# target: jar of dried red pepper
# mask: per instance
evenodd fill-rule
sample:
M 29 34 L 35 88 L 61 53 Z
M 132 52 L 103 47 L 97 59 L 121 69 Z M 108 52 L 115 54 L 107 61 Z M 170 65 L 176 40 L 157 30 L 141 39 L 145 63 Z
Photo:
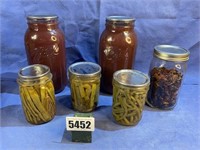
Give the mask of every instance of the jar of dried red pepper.
M 66 60 L 65 39 L 63 32 L 61 30 L 58 25 L 58 16 L 54 15 L 32 15 L 34 16 L 29 16 L 27 17 L 28 27 L 27 32 L 26 30 L 24 41 L 25 39 L 25 45 L 28 62 L 30 65 L 33 64 L 40 64 L 47 65 L 50 69 L 51 72 L 53 76 L 52 80 L 55 88 L 55 92 L 57 93 L 61 91 L 65 88 L 67 81 Z
M 187 62 L 189 58 L 189 51 L 183 48 L 177 46 L 169 45 L 158 45 L 154 47 L 154 55 L 152 60 L 151 63 L 149 71 L 150 81 L 150 88 L 148 94 L 148 98 L 146 103 L 151 107 L 153 107 L 161 109 L 170 109 L 174 108 L 177 103 L 178 95 L 183 79 L 183 77 L 187 67 Z
M 106 27 L 104 31 L 102 33 L 100 38 L 99 49 L 99 63 L 102 69 L 101 90 L 108 93 L 112 93 L 112 85 L 113 73 L 116 71 L 123 69 L 132 69 L 134 64 L 135 56 L 136 52 L 137 40 L 136 34 L 134 31 L 134 27 L 135 19 L 131 17 L 123 16 L 110 16 L 106 18 Z

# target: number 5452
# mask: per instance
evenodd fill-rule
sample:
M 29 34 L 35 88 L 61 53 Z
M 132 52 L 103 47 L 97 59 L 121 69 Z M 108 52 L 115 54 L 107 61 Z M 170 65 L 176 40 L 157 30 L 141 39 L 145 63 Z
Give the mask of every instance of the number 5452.
M 66 124 L 67 130 L 74 131 L 94 131 L 94 118 L 92 117 L 86 118 L 88 117 L 66 117 Z
M 87 129 L 91 129 L 91 122 L 89 121 L 76 121 L 70 120 L 68 121 L 69 125 L 69 128 L 76 128 Z

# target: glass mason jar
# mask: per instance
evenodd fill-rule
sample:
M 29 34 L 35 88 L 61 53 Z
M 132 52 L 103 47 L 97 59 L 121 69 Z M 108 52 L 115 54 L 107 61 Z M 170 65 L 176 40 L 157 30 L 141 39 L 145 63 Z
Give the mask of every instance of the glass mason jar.
M 53 119 L 56 112 L 55 96 L 53 83 L 51 79 L 52 75 L 48 66 L 37 64 L 33 65 L 31 65 L 21 69 L 18 74 L 18 79 L 17 79 L 19 86 L 19 90 L 22 104 L 24 113 L 27 121 L 32 124 L 40 124 L 45 123 Z
M 149 87 L 150 80 L 148 76 L 143 73 L 139 71 L 127 69 L 121 69 L 123 70 L 116 71 L 113 76 L 113 96 L 112 113 L 114 118 L 116 122 L 122 125 L 128 125 L 126 126 L 134 125 L 138 124 L 142 117 L 143 108 L 147 97 L 147 94 Z
M 187 61 L 189 58 L 189 51 L 180 47 L 171 45 L 158 45 L 154 47 L 154 55 L 152 60 L 151 63 L 149 71 L 150 81 L 150 89 L 148 93 L 147 105 L 151 107 L 153 107 L 161 109 L 170 109 L 174 108 L 177 102 L 179 89 L 180 89 L 183 78 L 183 76 L 186 70 L 187 65 Z
M 98 99 L 100 86 L 101 68 L 99 65 L 91 62 L 77 62 L 79 63 L 75 63 L 69 66 L 68 70 L 70 83 L 72 100 L 72 104 L 75 110 L 79 111 L 80 112 L 89 112 L 93 111 L 96 107 L 98 103 Z
M 106 27 L 104 31 L 102 33 L 100 38 L 99 49 L 99 63 L 102 69 L 101 90 L 108 93 L 112 93 L 112 83 L 113 73 L 118 70 L 123 69 L 132 69 L 134 64 L 136 51 L 137 41 L 136 33 L 134 31 L 134 24 L 135 20 L 133 18 L 122 16 L 110 16 L 106 18 Z
M 65 87 L 67 83 L 66 68 L 66 59 L 65 44 L 65 40 L 63 32 L 59 29 L 58 24 L 58 16 L 52 16 L 38 15 L 36 16 L 28 16 L 27 18 L 28 24 L 28 28 L 25 34 L 25 45 L 27 57 L 29 65 L 34 64 L 41 64 L 46 65 L 50 68 L 51 72 L 53 75 L 53 83 L 55 88 L 55 92 L 57 93 L 62 91 Z

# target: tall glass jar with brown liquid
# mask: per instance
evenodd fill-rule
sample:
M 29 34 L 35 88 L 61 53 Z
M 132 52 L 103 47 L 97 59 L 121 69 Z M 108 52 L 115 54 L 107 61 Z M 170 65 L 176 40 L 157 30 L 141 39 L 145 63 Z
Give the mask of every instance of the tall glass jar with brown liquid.
M 57 93 L 62 91 L 65 87 L 67 82 L 66 58 L 65 45 L 65 40 L 63 32 L 59 29 L 58 22 L 58 16 L 54 15 L 35 15 L 33 16 L 28 16 L 27 19 L 28 24 L 28 28 L 25 34 L 25 45 L 28 62 L 30 65 L 33 64 L 40 64 L 47 65 L 52 73 L 53 77 L 53 83 L 55 88 L 55 92 Z
M 113 73 L 118 70 L 123 69 L 132 69 L 134 63 L 136 51 L 137 41 L 136 33 L 134 31 L 134 24 L 135 20 L 133 18 L 124 16 L 110 16 L 106 18 L 106 27 L 102 34 L 101 34 L 99 46 L 99 63 L 102 69 L 101 90 L 108 93 L 112 93 L 112 83 Z

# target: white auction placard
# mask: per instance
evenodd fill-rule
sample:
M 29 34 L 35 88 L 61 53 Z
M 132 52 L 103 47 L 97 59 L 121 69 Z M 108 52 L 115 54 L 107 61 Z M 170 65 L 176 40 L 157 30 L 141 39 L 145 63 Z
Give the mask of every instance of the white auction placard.
M 92 117 L 66 117 L 66 129 L 69 131 L 94 131 L 95 127 L 95 119 Z

